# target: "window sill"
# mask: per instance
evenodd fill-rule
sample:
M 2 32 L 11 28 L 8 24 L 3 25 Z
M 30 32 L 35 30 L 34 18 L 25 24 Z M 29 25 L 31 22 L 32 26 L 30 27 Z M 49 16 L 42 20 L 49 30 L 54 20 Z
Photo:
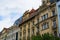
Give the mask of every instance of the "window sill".
M 45 29 L 40 30 L 43 31 L 48 29 L 50 28 L 47 28 Z

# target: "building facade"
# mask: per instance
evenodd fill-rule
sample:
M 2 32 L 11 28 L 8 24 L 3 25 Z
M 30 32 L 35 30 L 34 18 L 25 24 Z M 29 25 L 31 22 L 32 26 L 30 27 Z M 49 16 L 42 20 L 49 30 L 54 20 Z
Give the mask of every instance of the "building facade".
M 59 27 L 58 23 L 59 25 L 58 20 L 58 14 L 56 4 L 58 1 L 60 1 L 60 0 L 46 0 L 42 0 L 42 5 L 36 10 L 32 9 L 31 11 L 26 11 L 23 16 L 23 20 L 21 24 L 20 22 L 19 28 L 20 26 L 20 40 L 31 40 L 31 37 L 34 35 L 38 35 L 38 34 L 42 35 L 46 33 L 53 34 L 55 36 L 59 36 L 59 31 L 60 33 L 59 28 Z
M 18 35 L 20 35 L 20 31 L 19 27 L 11 26 L 13 27 L 10 27 L 8 32 L 6 36 L 7 36 L 6 39 L 7 40 L 19 40 L 20 36 Z
M 4 31 L 6 30 L 2 31 L 2 33 L 0 37 L 1 40 L 31 40 L 31 37 L 35 35 L 40 35 L 38 34 L 42 35 L 46 33 L 53 34 L 55 36 L 60 36 L 60 25 L 59 27 L 60 23 L 59 19 L 60 17 L 60 13 L 59 15 L 60 11 L 59 12 L 60 9 L 58 8 L 58 4 L 60 8 L 60 0 L 42 0 L 42 4 L 37 10 L 33 9 L 31 11 L 27 10 L 23 15 L 21 18 L 20 20 L 20 18 L 17 20 L 15 22 L 13 26 L 9 28 L 7 32 Z
M 1 31 L 0 40 L 6 40 L 8 29 L 9 28 L 5 28 Z

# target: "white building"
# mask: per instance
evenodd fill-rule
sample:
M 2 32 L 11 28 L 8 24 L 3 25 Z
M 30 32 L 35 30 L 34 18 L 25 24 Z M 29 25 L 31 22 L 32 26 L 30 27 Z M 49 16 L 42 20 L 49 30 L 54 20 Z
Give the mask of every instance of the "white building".
M 9 28 L 9 31 L 7 35 L 6 40 L 19 40 L 20 30 L 18 27 L 13 27 Z

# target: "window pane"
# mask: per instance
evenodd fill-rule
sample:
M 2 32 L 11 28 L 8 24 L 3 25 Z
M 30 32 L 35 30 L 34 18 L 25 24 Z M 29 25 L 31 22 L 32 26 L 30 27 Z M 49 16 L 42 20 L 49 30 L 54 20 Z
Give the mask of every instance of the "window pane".
M 44 20 L 44 16 L 42 16 L 42 20 Z
M 46 19 L 48 18 L 48 14 L 45 15 Z
M 55 14 L 55 11 L 52 11 L 52 16 L 56 15 Z
M 48 28 L 48 26 L 49 28 L 48 23 L 44 23 L 46 24 L 43 24 L 42 28 L 43 30 Z
M 53 20 L 53 26 L 56 27 L 56 20 Z

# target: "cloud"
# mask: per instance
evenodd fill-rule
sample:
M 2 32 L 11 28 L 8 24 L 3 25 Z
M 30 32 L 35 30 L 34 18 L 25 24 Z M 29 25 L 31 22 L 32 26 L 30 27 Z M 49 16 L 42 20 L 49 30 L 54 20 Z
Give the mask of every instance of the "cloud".
M 34 8 L 35 9 L 37 9 L 41 4 L 41 0 L 0 0 L 0 32 L 4 27 L 8 27 L 7 28 L 11 26 L 11 24 L 12 26 L 16 19 L 17 19 L 22 16 L 22 15 L 26 10 Z

